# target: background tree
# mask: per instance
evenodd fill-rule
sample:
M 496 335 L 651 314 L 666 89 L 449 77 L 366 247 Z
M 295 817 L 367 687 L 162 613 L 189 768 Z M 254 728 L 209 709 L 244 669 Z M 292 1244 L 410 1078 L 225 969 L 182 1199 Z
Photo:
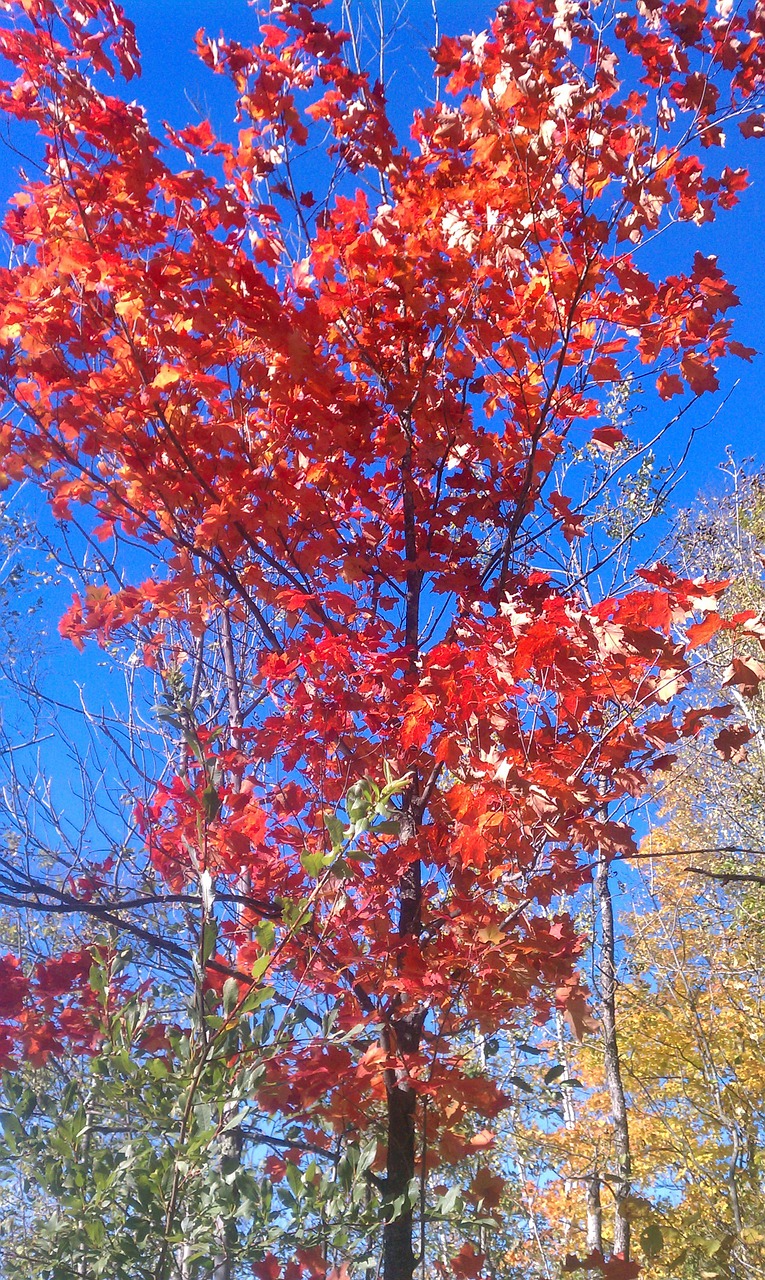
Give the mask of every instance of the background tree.
M 624 1206 L 645 1272 L 663 1280 L 676 1276 L 742 1277 L 761 1274 L 763 1259 L 761 1018 L 762 1006 L 762 824 L 761 697 L 755 684 L 739 678 L 759 661 L 763 531 L 761 479 L 730 462 L 722 492 L 704 497 L 677 521 L 677 553 L 685 572 L 730 579 L 719 615 L 692 635 L 696 663 L 695 699 L 722 705 L 732 693 L 743 724 L 703 730 L 692 705 L 686 714 L 699 731 L 678 744 L 675 765 L 656 784 L 663 812 L 642 844 L 635 868 L 611 868 L 623 905 L 618 923 L 616 1023 L 631 1144 L 633 1192 Z M 516 1151 L 519 1130 L 527 1131 L 520 1163 L 531 1175 L 526 1189 L 510 1180 L 500 1212 L 516 1224 L 522 1201 L 533 1205 L 538 1258 L 526 1274 L 544 1275 L 573 1249 L 581 1253 L 608 1240 L 610 1213 L 619 1189 L 611 1104 L 597 1038 L 590 1034 L 582 1045 L 562 1037 L 537 1039 L 533 1057 L 521 1069 L 517 1104 L 524 1118 L 504 1140 Z M 741 611 L 750 618 L 737 635 L 726 629 L 724 620 Z M 595 936 L 586 962 L 597 988 L 598 947 Z M 529 1258 L 517 1246 L 510 1254 L 522 1275 Z M 583 901 L 581 920 L 589 925 L 590 913 Z M 591 1193 L 596 1174 L 599 1195 Z

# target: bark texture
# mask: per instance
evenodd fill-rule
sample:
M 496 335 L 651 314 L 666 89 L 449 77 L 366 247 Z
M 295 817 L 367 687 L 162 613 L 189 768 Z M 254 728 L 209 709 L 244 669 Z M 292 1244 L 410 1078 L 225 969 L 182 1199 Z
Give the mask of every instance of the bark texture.
M 599 1173 L 595 1171 L 590 1177 L 587 1184 L 587 1223 L 586 1238 L 588 1251 L 594 1251 L 603 1252 L 602 1226 L 601 1186 Z
M 415 1176 L 416 1160 L 415 1118 L 417 1099 L 409 1074 L 406 1061 L 409 1056 L 419 1052 L 425 1013 L 416 1008 L 394 1017 L 384 1035 L 384 1047 L 400 1059 L 396 1068 L 386 1071 L 387 1119 L 387 1155 L 385 1197 L 388 1206 L 403 1196 L 404 1205 L 383 1228 L 383 1280 L 412 1280 L 417 1262 L 413 1245 L 414 1222 L 412 1209 L 408 1203 L 410 1185 Z M 401 943 L 409 937 L 418 937 L 421 931 L 421 869 L 419 861 L 413 861 L 401 879 L 398 932 Z M 418 809 L 414 794 L 405 795 L 400 831 L 402 844 L 412 840 L 417 831 Z
M 408 1198 L 416 1167 L 416 1135 L 415 1122 L 417 1098 L 408 1070 L 407 1059 L 419 1051 L 425 1014 L 419 1009 L 393 1008 L 382 1038 L 385 1050 L 398 1058 L 397 1066 L 385 1072 L 387 1108 L 387 1152 L 385 1200 L 392 1218 L 384 1224 L 382 1270 L 383 1280 L 412 1280 L 417 1262 L 413 1247 L 414 1215 Z M 419 630 L 422 572 L 417 566 L 417 526 L 412 474 L 413 453 L 411 415 L 403 415 L 402 422 L 406 443 L 401 464 L 402 500 L 404 519 L 404 549 L 406 565 L 406 601 L 405 640 L 409 656 L 409 673 L 416 678 L 419 649 Z M 414 859 L 406 869 L 399 884 L 398 939 L 403 946 L 409 938 L 419 939 L 422 926 L 422 883 L 420 861 Z M 428 795 L 419 795 L 417 778 L 403 797 L 399 837 L 402 845 L 413 843 Z M 394 1204 L 403 1198 L 403 1205 L 394 1210 Z
M 628 1260 L 630 1255 L 630 1226 L 625 1203 L 631 1192 L 631 1155 L 628 1112 L 623 1082 L 618 1042 L 616 1008 L 616 955 L 614 915 L 608 864 L 602 853 L 599 858 L 595 876 L 595 885 L 601 920 L 601 938 L 599 982 L 605 1077 L 611 1105 L 615 1167 L 613 1178 L 614 1212 L 613 1252 Z

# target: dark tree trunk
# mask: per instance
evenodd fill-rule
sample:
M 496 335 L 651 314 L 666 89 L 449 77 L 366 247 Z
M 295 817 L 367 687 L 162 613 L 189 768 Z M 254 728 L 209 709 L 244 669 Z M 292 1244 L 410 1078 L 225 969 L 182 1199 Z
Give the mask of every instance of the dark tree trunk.
M 415 1115 L 417 1098 L 404 1067 L 390 1072 L 387 1084 L 388 1144 L 386 1179 L 386 1202 L 391 1203 L 403 1196 L 405 1204 L 384 1227 L 383 1244 L 383 1280 L 412 1280 L 416 1264 L 413 1243 L 413 1212 L 408 1200 L 411 1181 L 415 1176 Z M 394 1022 L 394 1031 L 399 1053 L 414 1053 L 419 1047 L 422 1025 L 421 1017 L 418 1013 Z
M 406 1059 L 419 1051 L 424 1017 L 422 1010 L 416 1009 L 394 1018 L 384 1034 L 385 1048 L 400 1059 L 396 1068 L 386 1071 L 387 1117 L 387 1153 L 385 1200 L 391 1206 L 401 1197 L 404 1203 L 383 1227 L 383 1280 L 412 1280 L 417 1262 L 413 1245 L 413 1212 L 409 1202 L 410 1187 L 416 1171 L 415 1117 L 417 1097 L 409 1076 Z M 419 936 L 421 929 L 421 866 L 416 860 L 410 865 L 401 881 L 398 931 L 400 940 Z M 412 794 L 405 798 L 400 831 L 402 843 L 412 839 L 417 829 L 417 802 Z
M 385 1201 L 392 1219 L 385 1222 L 383 1233 L 383 1280 L 412 1280 L 417 1262 L 413 1248 L 414 1217 L 410 1202 L 410 1186 L 415 1176 L 416 1160 L 416 1139 L 415 1124 L 417 1097 L 409 1075 L 407 1058 L 419 1051 L 425 1014 L 421 1009 L 401 1010 L 400 1006 L 391 1010 L 390 1021 L 383 1031 L 382 1042 L 386 1051 L 397 1058 L 397 1065 L 385 1072 L 387 1107 L 387 1151 Z M 416 678 L 419 649 L 419 622 L 423 571 L 417 567 L 417 515 L 412 477 L 413 455 L 411 414 L 401 419 L 407 441 L 401 464 L 402 500 L 404 519 L 404 549 L 406 564 L 406 600 L 405 641 L 408 652 L 410 674 Z M 409 864 L 401 878 L 399 889 L 398 938 L 403 950 L 407 940 L 419 938 L 422 926 L 422 887 L 420 862 L 416 860 Z M 427 798 L 428 788 L 420 795 L 416 778 L 403 797 L 399 837 L 402 846 L 413 843 Z M 391 1207 L 403 1198 L 396 1211 Z

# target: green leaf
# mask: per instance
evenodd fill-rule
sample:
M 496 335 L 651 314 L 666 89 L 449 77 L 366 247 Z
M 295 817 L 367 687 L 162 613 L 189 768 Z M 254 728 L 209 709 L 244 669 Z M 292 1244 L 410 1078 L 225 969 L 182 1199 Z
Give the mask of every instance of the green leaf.
M 321 852 L 312 853 L 308 850 L 304 850 L 300 857 L 301 864 L 306 873 L 313 878 L 318 878 L 325 869 L 332 864 L 335 859 L 335 855 L 334 850 L 331 854 L 326 855 Z
M 262 950 L 267 952 L 271 950 L 274 944 L 276 936 L 276 929 L 273 921 L 265 920 L 260 923 L 256 930 L 256 939 L 259 946 Z
M 527 1093 L 533 1093 L 534 1091 L 533 1087 L 528 1084 L 523 1078 L 517 1075 L 510 1075 L 508 1078 L 508 1082 L 512 1084 L 517 1088 Z
M 267 970 L 271 961 L 271 955 L 266 953 L 257 958 L 253 964 L 251 969 L 253 981 L 257 981 Z
M 205 788 L 201 796 L 204 813 L 208 821 L 212 821 L 217 817 L 221 807 L 221 800 L 217 788 L 212 781 Z
M 217 939 L 217 924 L 213 919 L 209 919 L 204 922 L 201 955 L 202 966 L 206 964 L 212 955 L 214 951 Z
M 222 992 L 224 1013 L 228 1015 L 233 1012 L 237 1005 L 239 1000 L 239 984 L 236 978 L 230 977 L 224 983 Z
M 444 1216 L 452 1214 L 459 1207 L 461 1210 L 463 1204 L 459 1187 L 453 1186 L 437 1201 L 438 1212 Z
M 311 920 L 311 911 L 308 899 L 292 901 L 281 899 L 282 920 L 291 933 L 295 933 Z
M 342 849 L 345 839 L 345 824 L 334 814 L 326 810 L 323 815 L 324 826 L 327 828 L 334 851 L 338 851 Z
M 346 797 L 346 806 L 350 822 L 354 824 L 363 821 L 367 817 L 370 805 L 374 804 L 377 798 L 375 794 L 376 790 L 369 779 L 365 778 L 356 782 L 349 790 Z
M 663 1234 L 659 1226 L 655 1223 L 650 1223 L 642 1232 L 640 1238 L 641 1247 L 647 1258 L 650 1260 L 657 1256 L 662 1250 L 664 1246 L 664 1239 Z
M 106 994 L 106 976 L 104 966 L 95 960 L 90 967 L 89 976 L 89 984 L 94 994 L 103 1002 Z

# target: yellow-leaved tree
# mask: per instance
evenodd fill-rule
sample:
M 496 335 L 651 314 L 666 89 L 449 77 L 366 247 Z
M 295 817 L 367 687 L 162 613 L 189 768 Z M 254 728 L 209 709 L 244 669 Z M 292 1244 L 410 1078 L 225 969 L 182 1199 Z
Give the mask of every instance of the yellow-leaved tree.
M 588 956 L 594 1023 L 537 1040 L 525 1071 L 510 1062 L 513 1103 L 506 1139 L 508 1163 L 516 1174 L 508 1183 L 507 1222 L 525 1222 L 525 1231 L 498 1256 L 496 1277 L 552 1277 L 568 1256 L 615 1252 L 625 1231 L 647 1280 L 744 1280 L 765 1275 L 765 701 L 748 672 L 757 672 L 765 647 L 765 476 L 747 476 L 731 461 L 726 496 L 701 500 L 679 522 L 676 553 L 688 575 L 730 580 L 723 613 L 752 615 L 743 629 L 698 635 L 696 695 L 699 705 L 727 704 L 733 711 L 681 746 L 670 770 L 659 777 L 654 798 L 659 820 L 647 830 L 637 858 L 605 876 L 594 866 L 592 902 L 582 904 L 581 922 L 591 941 Z M 624 1119 L 615 1103 L 610 1056 L 615 1048 L 626 1118 L 626 1177 Z M 617 920 L 609 957 L 609 913 Z

